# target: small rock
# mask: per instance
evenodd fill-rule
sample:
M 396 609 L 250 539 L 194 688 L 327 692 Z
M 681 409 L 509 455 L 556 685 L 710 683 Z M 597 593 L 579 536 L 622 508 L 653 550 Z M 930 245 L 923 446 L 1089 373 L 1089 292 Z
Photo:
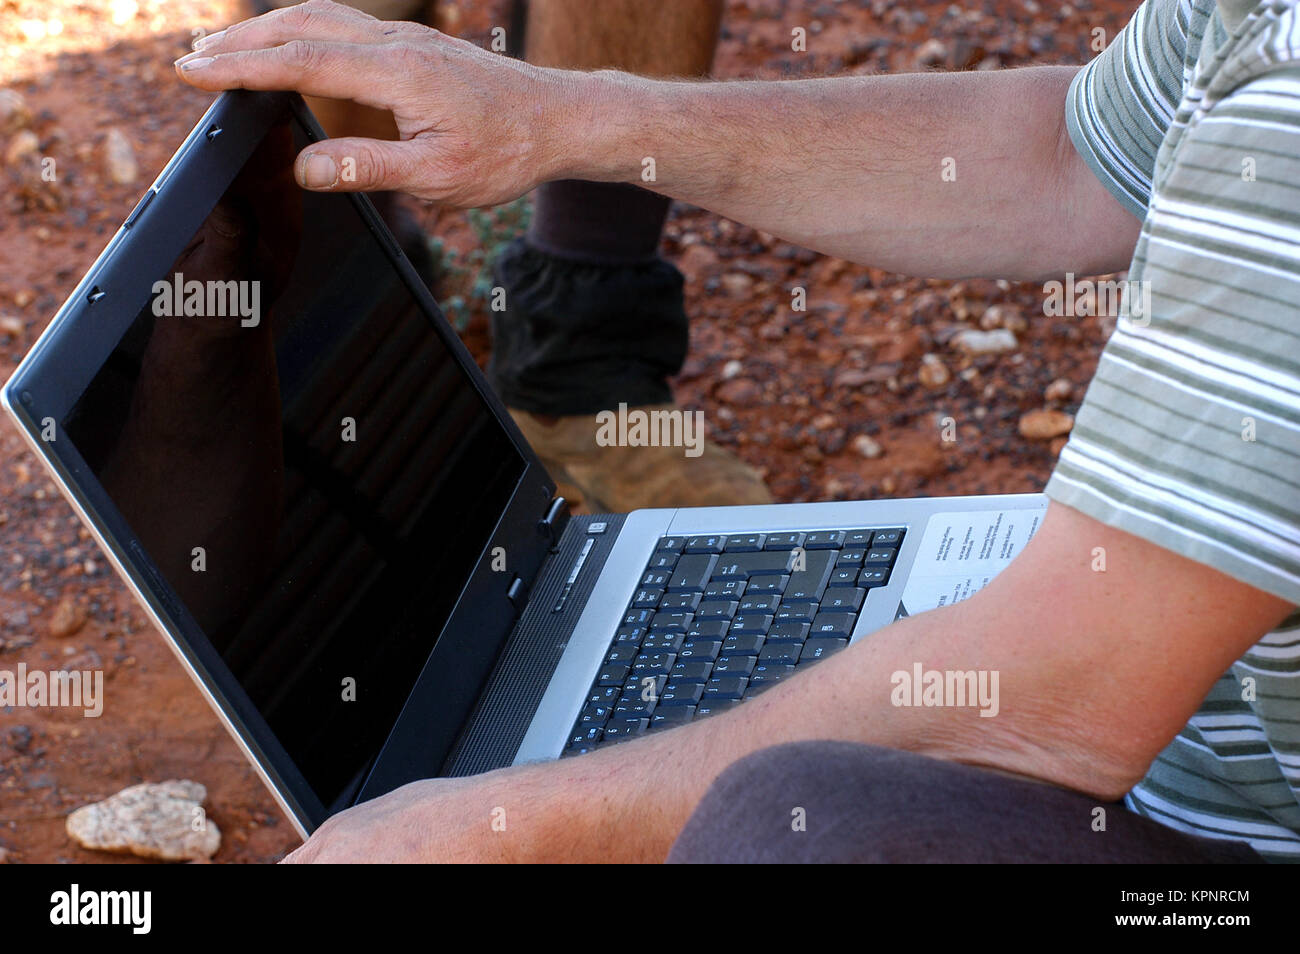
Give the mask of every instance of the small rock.
M 743 370 L 743 362 L 733 359 L 725 364 L 721 373 L 723 380 L 730 380 L 739 376 Z
M 7 166 L 15 166 L 26 157 L 37 153 L 39 149 L 39 139 L 35 133 L 30 130 L 24 129 L 16 134 L 11 141 L 5 152 L 5 161 Z
M 877 459 L 884 455 L 884 449 L 877 441 L 870 436 L 865 434 L 861 434 L 853 439 L 853 447 L 855 451 L 865 458 L 870 459 Z
M 681 252 L 677 259 L 677 265 L 689 282 L 699 282 L 716 268 L 718 263 L 718 256 L 711 248 L 701 243 L 696 243 L 688 246 Z
M 1015 333 L 1023 332 L 1027 327 L 1027 322 L 1015 307 L 1003 304 L 996 304 L 988 307 L 981 316 L 979 323 L 981 328 L 988 330 L 1004 328 Z
M 30 727 L 23 725 L 17 725 L 11 727 L 8 732 L 9 744 L 17 753 L 26 753 L 30 748 L 33 737 L 33 733 Z
M 69 836 L 84 848 L 168 860 L 203 860 L 213 857 L 220 845 L 220 833 L 216 825 L 203 814 L 202 805 L 207 793 L 204 785 L 188 780 L 172 780 L 160 783 L 145 783 L 128 787 L 107 799 L 75 810 L 67 818 L 65 827 Z
M 0 316 L 0 333 L 2 333 L 16 339 L 21 339 L 25 332 L 25 324 L 20 317 L 13 316 Z
M 822 413 L 815 418 L 812 422 L 813 428 L 820 431 L 827 431 L 832 430 L 838 426 L 838 420 L 833 414 L 827 413 Z
M 837 374 L 833 383 L 838 387 L 853 388 L 860 387 L 873 381 L 873 377 L 869 371 L 858 369 L 848 369 Z
M 949 55 L 947 45 L 937 38 L 931 38 L 920 46 L 915 57 L 915 65 L 920 68 L 933 67 L 947 62 Z
M 86 621 L 86 615 L 83 609 L 79 606 L 69 597 L 65 597 L 55 606 L 50 619 L 48 629 L 51 636 L 58 638 L 72 636 L 82 628 Z
M 1044 393 L 1045 401 L 1050 402 L 1068 402 L 1072 398 L 1074 391 L 1073 382 L 1065 378 L 1058 378 L 1048 385 Z
M 951 375 L 947 367 L 939 356 L 931 353 L 922 356 L 921 365 L 918 375 L 921 384 L 929 389 L 936 389 L 944 387 L 951 380 Z
M 133 147 L 124 133 L 114 126 L 107 134 L 105 141 L 105 165 L 108 176 L 113 183 L 120 185 L 129 185 L 138 178 L 138 166 Z
M 731 272 L 721 276 L 720 283 L 729 296 L 736 298 L 745 298 L 751 294 L 755 280 L 748 274 L 741 272 Z
M 963 329 L 953 336 L 951 343 L 957 350 L 970 355 L 982 355 L 1006 353 L 1017 350 L 1018 343 L 1014 333 L 1004 328 L 983 331 L 972 329 Z
M 17 91 L 6 89 L 0 89 L 0 132 L 8 133 L 30 125 L 32 119 L 32 115 L 23 98 Z
M 1048 440 L 1069 433 L 1073 427 L 1074 419 L 1072 415 L 1058 410 L 1042 409 L 1028 412 L 1020 418 L 1019 429 L 1020 435 L 1029 440 Z

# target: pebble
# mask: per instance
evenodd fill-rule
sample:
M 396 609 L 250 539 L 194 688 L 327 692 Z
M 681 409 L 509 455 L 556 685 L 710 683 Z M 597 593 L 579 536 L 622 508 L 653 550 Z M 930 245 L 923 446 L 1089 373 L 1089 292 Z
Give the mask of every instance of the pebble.
M 951 379 L 950 371 L 939 356 L 932 353 L 922 356 L 918 377 L 922 385 L 929 389 L 936 389 L 944 387 Z
M 1031 440 L 1048 440 L 1070 433 L 1075 420 L 1072 415 L 1058 410 L 1041 409 L 1028 412 L 1021 417 L 1019 423 L 1019 433 L 1025 438 Z
M 8 89 L 0 89 L 0 132 L 10 132 L 28 126 L 32 120 L 32 114 L 23 97 L 17 91 Z
M 853 445 L 854 450 L 863 457 L 869 459 L 876 459 L 882 457 L 884 453 L 884 449 L 875 439 L 870 436 L 865 434 L 861 434 L 854 438 Z
M 720 385 L 715 392 L 717 399 L 724 403 L 743 407 L 751 405 L 757 402 L 761 394 L 761 390 L 756 382 L 747 378 L 736 378 Z
M 970 355 L 982 355 L 1006 353 L 1017 350 L 1018 342 L 1014 333 L 1004 328 L 982 331 L 973 329 L 964 329 L 956 334 L 951 341 L 953 347 L 957 350 Z
M 945 43 L 937 38 L 931 38 L 921 45 L 916 54 L 915 59 L 916 66 L 921 68 L 937 66 L 946 62 L 949 57 L 949 52 Z
M 105 800 L 78 808 L 67 817 L 65 827 L 69 836 L 84 848 L 166 860 L 207 860 L 219 849 L 221 837 L 217 826 L 201 812 L 207 793 L 204 785 L 188 780 L 170 780 L 160 783 L 143 783 L 126 788 Z M 202 819 L 202 825 L 194 825 L 195 819 Z
M 735 358 L 725 363 L 720 376 L 725 380 L 730 380 L 739 376 L 743 370 L 743 363 Z
M 1047 402 L 1067 402 L 1072 399 L 1074 391 L 1074 384 L 1067 378 L 1058 378 L 1048 385 L 1044 393 L 1044 397 Z
M 20 317 L 13 316 L 0 316 L 0 333 L 2 333 L 16 339 L 21 339 L 25 332 L 25 324 Z
M 134 149 L 130 141 L 120 129 L 114 127 L 108 131 L 105 140 L 105 166 L 109 179 L 114 183 L 120 185 L 128 185 L 136 181 L 139 171 Z
M 34 155 L 39 149 L 39 139 L 35 133 L 30 130 L 23 129 L 14 136 L 6 150 L 5 155 L 6 165 L 11 166 L 17 165 L 22 159 L 30 155 Z
M 71 636 L 78 632 L 84 625 L 86 621 L 86 613 L 69 597 L 65 597 L 56 606 L 52 612 L 48 626 L 49 634 L 54 637 L 59 638 Z
M 720 283 L 729 296 L 736 298 L 748 297 L 753 289 L 754 279 L 748 274 L 741 272 L 729 272 L 720 277 Z

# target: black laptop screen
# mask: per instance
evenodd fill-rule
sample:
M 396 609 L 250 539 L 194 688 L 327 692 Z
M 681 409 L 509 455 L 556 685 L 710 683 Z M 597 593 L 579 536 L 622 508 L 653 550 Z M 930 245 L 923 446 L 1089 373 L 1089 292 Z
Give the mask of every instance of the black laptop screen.
M 326 806 L 354 793 L 384 741 L 525 468 L 523 459 L 347 197 L 302 193 L 290 179 L 291 159 L 309 140 L 288 122 L 273 129 L 166 275 L 159 275 L 148 302 L 63 424 L 141 543 Z

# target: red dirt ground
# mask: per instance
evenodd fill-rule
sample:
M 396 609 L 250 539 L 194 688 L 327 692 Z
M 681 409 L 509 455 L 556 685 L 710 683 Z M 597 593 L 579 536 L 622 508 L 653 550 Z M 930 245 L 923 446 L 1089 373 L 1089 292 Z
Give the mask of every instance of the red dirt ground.
M 707 213 L 679 206 L 668 224 L 665 252 L 686 272 L 693 352 L 676 386 L 682 403 L 705 410 L 711 435 L 763 470 L 779 499 L 789 501 L 1039 490 L 1052 469 L 1055 446 L 1023 439 L 1016 429 L 1022 413 L 1044 407 L 1075 411 L 1110 327 L 1106 319 L 1044 318 L 1042 287 L 991 281 L 945 282 L 911 280 L 810 253 Z M 103 668 L 108 701 L 103 718 L 91 721 L 58 709 L 0 710 L 0 859 L 29 862 L 133 860 L 81 850 L 63 832 L 68 811 L 134 783 L 186 776 L 207 785 L 209 813 L 224 835 L 217 862 L 275 861 L 298 843 L 290 826 L 10 424 L 0 428 L 0 668 Z M 241 15 L 236 0 L 121 0 L 103 4 L 67 0 L 0 0 L 0 87 L 19 91 L 30 107 L 41 154 L 57 158 L 59 208 L 30 208 L 0 167 L 0 376 L 9 374 L 210 100 L 176 81 L 170 67 L 198 30 L 216 31 Z M 1083 0 L 1068 6 L 1030 0 L 972 3 L 801 0 L 730 0 L 716 72 L 725 77 L 778 77 L 850 72 L 1084 62 L 1096 27 L 1113 37 L 1137 4 L 1118 0 Z M 957 327 L 977 325 L 991 305 L 1028 323 L 1015 354 L 965 359 L 946 344 Z M 104 172 L 104 137 L 116 126 L 134 146 L 141 173 L 132 186 L 114 185 Z M 482 44 L 494 23 L 504 23 L 504 2 L 459 2 L 453 9 L 462 34 Z M 463 253 L 475 242 L 462 214 L 424 209 L 427 226 Z M 917 380 L 923 354 L 936 353 L 952 373 L 948 383 L 930 390 Z M 488 349 L 485 315 L 475 314 L 465 335 L 482 361 Z M 808 288 L 809 312 L 794 323 L 787 305 L 794 284 Z M 950 414 L 958 423 L 958 441 L 941 443 L 938 421 Z M 884 454 L 870 460 L 857 450 L 861 434 L 878 440 Z M 808 29 L 808 54 L 789 49 L 794 26 Z M 1044 399 L 1047 385 L 1064 378 L 1055 402 Z M 15 135 L 0 129 L 0 157 Z

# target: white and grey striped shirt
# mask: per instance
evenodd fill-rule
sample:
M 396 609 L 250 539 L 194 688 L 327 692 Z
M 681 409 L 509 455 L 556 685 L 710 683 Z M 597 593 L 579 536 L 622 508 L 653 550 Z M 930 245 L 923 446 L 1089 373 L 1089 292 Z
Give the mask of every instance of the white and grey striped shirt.
M 1046 492 L 1058 501 L 1300 605 L 1300 14 L 1296 0 L 1146 0 L 1122 34 L 1075 79 L 1066 104 L 1068 128 L 1077 149 L 1106 186 L 1144 222 L 1128 278 L 1150 288 L 1150 313 L 1123 310 Z M 1129 808 L 1176 828 L 1209 837 L 1244 839 L 1271 861 L 1300 861 L 1300 614 L 1293 614 L 1281 629 L 1260 641 L 1222 677 L 1197 713 L 1126 799 Z

